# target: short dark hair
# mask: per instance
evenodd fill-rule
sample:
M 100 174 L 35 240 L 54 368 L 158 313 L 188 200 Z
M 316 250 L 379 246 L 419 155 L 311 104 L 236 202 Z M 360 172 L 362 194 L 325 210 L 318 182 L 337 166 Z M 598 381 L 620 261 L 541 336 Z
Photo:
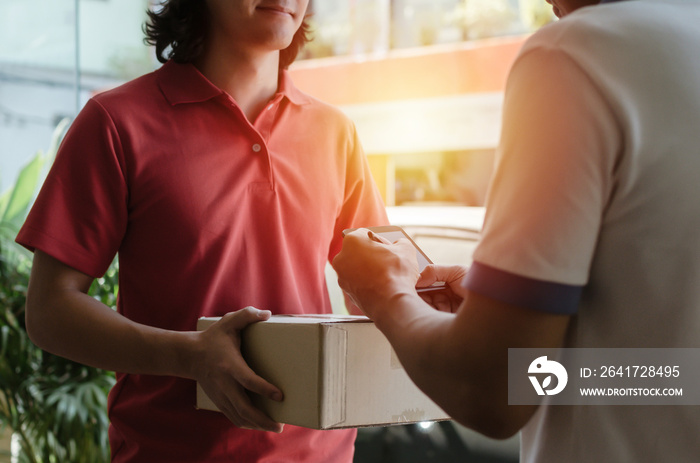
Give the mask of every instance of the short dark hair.
M 147 11 L 148 19 L 144 27 L 145 43 L 155 46 L 157 58 L 162 64 L 171 59 L 177 62 L 184 63 L 192 62 L 202 54 L 209 23 L 207 9 L 204 0 L 166 0 L 159 11 Z M 290 45 L 286 48 L 280 51 L 280 69 L 287 69 L 296 58 L 301 49 L 309 40 L 310 27 L 306 16 L 295 34 Z

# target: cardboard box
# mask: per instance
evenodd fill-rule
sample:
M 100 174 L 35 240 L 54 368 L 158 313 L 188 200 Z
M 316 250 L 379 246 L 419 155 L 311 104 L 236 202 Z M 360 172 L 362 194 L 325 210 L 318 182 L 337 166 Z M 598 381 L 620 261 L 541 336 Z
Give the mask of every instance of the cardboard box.
M 449 419 L 447 415 L 410 380 L 384 335 L 366 317 L 329 315 L 303 316 L 273 316 L 269 321 L 252 324 L 242 334 L 242 350 L 244 357 L 255 372 L 284 391 L 284 402 L 276 402 L 258 395 L 251 394 L 255 404 L 277 422 L 317 429 L 329 429 L 351 427 L 377 426 Z M 197 390 L 197 408 L 215 410 L 215 406 L 198 385 Z M 219 318 L 201 318 L 196 329 L 203 330 Z

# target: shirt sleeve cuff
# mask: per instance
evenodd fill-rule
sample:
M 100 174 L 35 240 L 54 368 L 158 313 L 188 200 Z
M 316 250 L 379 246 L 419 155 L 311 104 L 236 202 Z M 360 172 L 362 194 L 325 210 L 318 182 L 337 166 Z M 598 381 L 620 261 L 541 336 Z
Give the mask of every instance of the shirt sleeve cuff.
M 499 301 L 547 313 L 567 315 L 574 315 L 577 311 L 583 287 L 539 280 L 521 276 L 494 268 L 474 261 L 463 282 L 463 286 L 469 290 Z

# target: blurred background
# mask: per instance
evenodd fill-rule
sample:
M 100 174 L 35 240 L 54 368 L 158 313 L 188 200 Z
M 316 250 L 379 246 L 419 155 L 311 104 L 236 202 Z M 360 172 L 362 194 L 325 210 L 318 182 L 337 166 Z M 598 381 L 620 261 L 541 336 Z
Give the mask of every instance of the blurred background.
M 393 224 L 403 225 L 436 263 L 468 263 L 483 219 L 483 206 L 499 133 L 503 91 L 510 66 L 526 36 L 554 19 L 545 0 L 310 0 L 313 39 L 290 70 L 295 83 L 307 93 L 341 108 L 354 120 Z M 74 117 L 92 95 L 158 68 L 153 49 L 143 43 L 142 29 L 147 10 L 160 8 L 156 0 L 0 0 L 0 313 L 0 462 L 101 461 L 106 458 L 104 399 L 112 381 L 111 373 L 96 371 L 56 359 L 33 348 L 24 334 L 21 314 L 30 264 L 28 256 L 11 243 L 51 162 L 57 145 Z M 518 461 L 518 440 L 493 442 L 450 422 L 360 430 L 356 462 L 467 462 Z M 107 304 L 114 304 L 118 269 L 114 265 L 92 292 Z M 329 275 L 329 292 L 338 295 Z
M 499 128 L 500 101 L 507 71 L 525 35 L 552 19 L 551 8 L 542 0 L 311 0 L 310 7 L 313 38 L 291 70 L 299 87 L 311 94 L 342 107 L 357 123 L 366 151 L 374 161 L 377 181 L 381 183 L 388 206 L 425 202 L 482 206 Z M 92 94 L 106 89 L 159 67 L 152 48 L 144 45 L 142 29 L 147 8 L 158 8 L 158 1 L 141 0 L 0 0 L 0 192 L 10 186 L 18 171 L 39 150 L 47 149 L 53 132 L 61 119 L 72 119 Z

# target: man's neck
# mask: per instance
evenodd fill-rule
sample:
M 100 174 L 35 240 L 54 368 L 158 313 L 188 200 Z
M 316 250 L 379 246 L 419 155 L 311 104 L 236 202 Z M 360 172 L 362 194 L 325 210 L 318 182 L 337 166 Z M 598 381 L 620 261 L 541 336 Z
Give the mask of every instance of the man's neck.
M 234 53 L 206 53 L 195 64 L 202 73 L 215 85 L 222 89 L 232 97 L 252 124 L 264 107 L 277 91 L 279 74 L 279 52 L 270 52 L 270 53 L 251 55 L 242 55 Z

